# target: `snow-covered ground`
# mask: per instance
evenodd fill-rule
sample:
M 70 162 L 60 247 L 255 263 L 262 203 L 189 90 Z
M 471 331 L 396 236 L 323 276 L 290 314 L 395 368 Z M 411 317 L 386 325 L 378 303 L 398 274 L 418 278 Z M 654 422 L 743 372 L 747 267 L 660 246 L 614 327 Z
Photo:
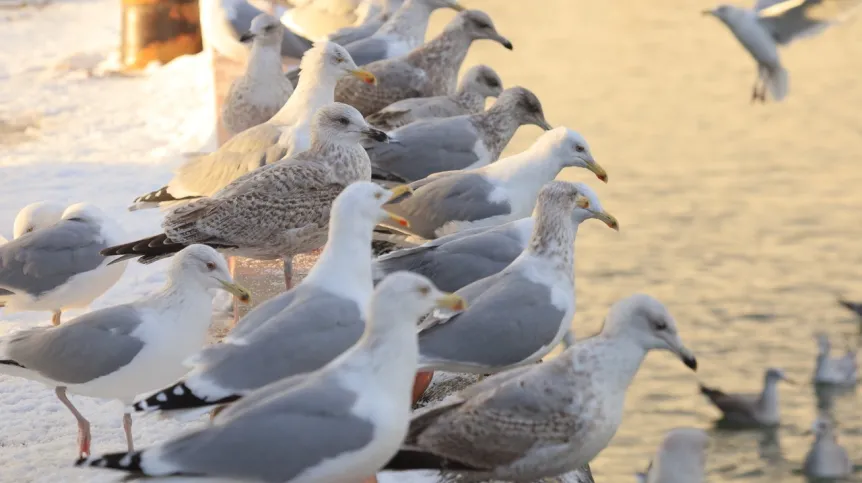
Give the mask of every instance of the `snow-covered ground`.
M 120 1 L 107 0 L 53 2 L 42 8 L 0 9 L 0 131 L 0 234 L 11 238 L 12 222 L 18 210 L 30 202 L 46 199 L 67 203 L 82 201 L 93 202 L 118 219 L 130 236 L 143 236 L 158 229 L 160 214 L 154 210 L 129 213 L 125 209 L 135 195 L 158 187 L 168 179 L 182 152 L 211 148 L 213 117 L 211 74 L 205 54 L 180 58 L 165 66 L 153 68 L 142 76 L 99 75 L 98 62 L 114 57 L 119 40 Z M 112 481 L 118 475 L 70 468 L 76 456 L 76 426 L 72 415 L 57 401 L 51 390 L 32 382 L 0 376 L 0 482 Z M 72 396 L 73 402 L 92 423 L 94 453 L 125 449 L 119 403 Z M 157 289 L 164 280 L 165 261 L 147 267 L 131 263 L 120 283 L 94 302 L 93 309 L 125 302 Z M 135 420 L 135 440 L 143 448 L 183 429 L 178 423 L 148 418 Z M 50 313 L 4 313 L 0 308 L 0 334 L 35 324 L 49 324 Z

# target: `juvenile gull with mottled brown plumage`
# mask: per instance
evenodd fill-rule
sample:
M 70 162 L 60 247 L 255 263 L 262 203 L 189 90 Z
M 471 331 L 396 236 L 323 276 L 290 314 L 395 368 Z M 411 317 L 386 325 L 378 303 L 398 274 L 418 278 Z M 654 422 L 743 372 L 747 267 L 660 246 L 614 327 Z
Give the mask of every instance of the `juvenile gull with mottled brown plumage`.
M 442 33 L 424 45 L 415 49 L 405 56 L 370 63 L 365 68 L 375 75 L 379 82 L 377 86 L 367 86 L 345 79 L 338 82 L 335 92 L 335 100 L 353 105 L 364 115 L 370 115 L 399 100 L 417 97 L 425 97 L 445 95 L 455 91 L 458 72 L 473 41 L 480 39 L 490 39 L 498 42 L 511 50 L 512 44 L 497 32 L 489 16 L 483 12 L 476 10 L 468 10 L 458 14 L 447 26 Z
M 441 96 L 405 99 L 394 103 L 379 111 L 367 117 L 367 121 L 373 126 L 383 130 L 389 131 L 423 119 L 447 118 L 462 115 L 477 114 L 484 111 L 486 97 L 498 97 L 502 91 L 502 82 L 496 71 L 485 65 L 478 65 L 469 69 L 462 78 L 455 93 Z
M 442 403 L 425 409 L 414 417 L 403 449 L 384 469 L 448 469 L 467 475 L 466 481 L 497 479 L 508 481 L 527 481 L 559 475 L 582 467 L 598 455 L 608 444 L 618 428 L 622 418 L 626 391 L 649 350 L 666 350 L 677 354 L 688 367 L 696 369 L 696 358 L 682 343 L 673 317 L 659 301 L 646 295 L 637 294 L 617 302 L 611 309 L 601 332 L 596 336 L 579 341 L 556 358 L 536 366 L 525 366 L 489 377 Z
M 417 181 L 436 173 L 447 171 L 478 168 L 496 161 L 519 127 L 523 125 L 532 124 L 549 131 L 551 127 L 545 119 L 541 103 L 534 93 L 523 87 L 513 87 L 503 91 L 491 108 L 481 113 L 448 118 L 419 121 L 400 128 L 390 133 L 397 143 L 387 144 L 374 143 L 369 145 L 367 150 L 374 168 L 375 177 L 388 180 Z
M 318 111 L 313 120 L 311 148 L 287 159 L 244 175 L 211 197 L 199 199 L 178 207 L 168 213 L 162 224 L 163 234 L 103 250 L 103 255 L 127 255 L 122 259 L 139 257 L 140 263 L 148 263 L 171 255 L 189 243 L 200 243 L 224 250 L 233 255 L 257 259 L 284 259 L 286 285 L 291 286 L 292 256 L 319 248 L 325 244 L 331 203 L 348 184 L 360 180 L 370 180 L 371 169 L 367 154 L 359 143 L 363 138 L 372 138 L 380 143 L 387 140 L 385 133 L 370 127 L 353 107 L 334 102 Z

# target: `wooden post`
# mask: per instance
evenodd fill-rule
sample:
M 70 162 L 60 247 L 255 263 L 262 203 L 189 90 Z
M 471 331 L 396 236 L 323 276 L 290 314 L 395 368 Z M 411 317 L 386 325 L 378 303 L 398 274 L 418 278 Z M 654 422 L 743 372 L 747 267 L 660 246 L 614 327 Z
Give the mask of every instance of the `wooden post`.
M 122 0 L 122 9 L 121 56 L 124 66 L 129 69 L 142 69 L 154 61 L 166 63 L 182 55 L 199 53 L 202 49 L 202 41 L 198 0 Z

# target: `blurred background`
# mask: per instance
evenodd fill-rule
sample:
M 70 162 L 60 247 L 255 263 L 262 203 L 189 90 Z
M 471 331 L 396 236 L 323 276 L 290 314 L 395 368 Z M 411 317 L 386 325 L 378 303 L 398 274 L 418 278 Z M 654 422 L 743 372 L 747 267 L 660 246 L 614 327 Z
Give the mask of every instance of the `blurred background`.
M 464 5 L 489 12 L 501 34 L 513 41 L 513 53 L 491 42 L 475 43 L 464 66 L 484 63 L 498 71 L 506 86 L 523 85 L 538 94 L 550 123 L 574 128 L 586 137 L 599 163 L 609 171 L 610 183 L 604 186 L 583 170 L 563 173 L 597 188 L 605 208 L 620 220 L 619 234 L 594 221 L 580 229 L 577 253 L 577 314 L 573 325 L 578 338 L 597 332 L 610 303 L 634 292 L 646 292 L 664 301 L 677 319 L 683 338 L 697 354 L 701 365 L 696 376 L 668 354 L 650 355 L 629 392 L 625 419 L 612 444 L 592 463 L 597 482 L 625 482 L 645 468 L 666 430 L 680 426 L 709 427 L 718 414 L 698 392 L 698 381 L 732 391 L 759 391 L 766 367 L 780 367 L 799 384 L 780 386 L 783 425 L 776 432 L 715 432 L 709 459 L 709 482 L 803 482 L 798 470 L 811 441 L 809 431 L 819 404 L 810 381 L 817 351 L 813 333 L 827 331 L 837 349 L 860 345 L 860 324 L 835 302 L 837 294 L 862 300 L 862 169 L 859 165 L 862 152 L 862 18 L 854 18 L 813 38 L 801 40 L 780 52 L 790 75 L 790 93 L 784 103 L 749 104 L 755 63 L 721 23 L 699 12 L 715 5 L 701 0 L 636 2 L 465 0 Z M 151 121 L 143 103 L 97 106 L 98 91 L 131 103 L 117 78 L 92 87 L 33 81 L 33 67 L 57 50 L 72 29 L 81 30 L 79 51 L 100 51 L 108 34 L 118 38 L 119 5 L 103 10 L 106 2 L 78 0 L 0 16 L 0 43 L 18 50 L 0 53 L 0 120 L 20 122 L 34 99 L 57 98 L 69 105 L 68 92 L 81 90 L 93 103 L 88 109 L 39 110 L 38 116 L 52 117 L 24 138 L 0 131 L 0 161 L 4 202 L 14 198 L 16 208 L 48 194 L 62 195 L 66 189 L 60 181 L 69 173 L 112 173 L 117 182 L 89 188 L 92 196 L 134 192 L 142 182 L 157 184 L 158 177 L 145 169 L 131 174 L 110 163 L 111 151 L 100 158 L 100 146 L 126 143 L 132 163 L 161 163 L 159 137 L 128 144 L 122 117 L 137 117 L 138 128 L 159 131 L 183 130 L 193 121 L 201 131 L 200 118 Z M 837 421 L 841 440 L 857 464 L 862 464 L 862 398 L 853 392 L 820 400 Z M 64 128 L 106 109 L 117 124 L 112 130 Z M 524 150 L 541 132 L 534 126 L 522 128 L 504 155 Z M 180 95 L 165 97 L 183 102 L 193 93 L 201 103 L 212 103 L 212 94 L 197 80 Z M 65 37 L 42 39 L 32 21 L 48 15 Z M 437 12 L 428 33 L 433 37 L 454 14 Z M 37 194 L 31 189 L 42 176 L 56 181 Z M 61 167 L 31 159 L 63 158 Z M 117 205 L 106 210 L 122 214 L 126 207 Z M 123 287 L 131 297 L 134 278 Z M 80 157 L 64 148 L 76 144 Z

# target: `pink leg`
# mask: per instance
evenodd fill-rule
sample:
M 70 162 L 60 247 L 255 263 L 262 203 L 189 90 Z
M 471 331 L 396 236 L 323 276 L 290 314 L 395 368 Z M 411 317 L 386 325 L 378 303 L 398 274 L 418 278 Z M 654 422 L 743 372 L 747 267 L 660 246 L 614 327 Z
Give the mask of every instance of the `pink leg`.
M 54 311 L 52 315 L 52 325 L 55 326 L 59 326 L 61 322 L 61 311 L 57 310 L 59 311 Z
M 78 435 L 79 457 L 87 457 L 91 454 L 90 449 L 91 437 L 90 428 L 90 424 L 73 405 L 66 395 L 66 387 L 55 387 L 55 393 L 58 398 L 72 413 L 77 420 L 78 428 Z
M 123 427 L 125 434 L 127 442 L 128 451 L 130 452 L 134 451 L 134 446 L 132 434 L 132 419 L 130 413 L 125 413 L 123 417 Z
M 289 290 L 292 288 L 293 284 L 292 285 L 293 271 L 293 263 L 292 257 L 283 257 L 284 271 L 284 276 L 286 289 Z

